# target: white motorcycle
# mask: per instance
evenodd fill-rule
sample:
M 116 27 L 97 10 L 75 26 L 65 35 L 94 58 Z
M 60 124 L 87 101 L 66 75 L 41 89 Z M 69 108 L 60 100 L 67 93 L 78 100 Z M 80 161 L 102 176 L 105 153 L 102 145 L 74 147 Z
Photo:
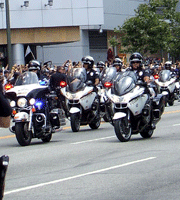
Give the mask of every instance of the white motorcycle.
M 176 95 L 177 89 L 180 89 L 176 87 L 177 83 L 176 80 L 176 76 L 173 74 L 172 74 L 170 70 L 162 70 L 159 74 L 159 75 L 155 80 L 155 84 L 157 85 L 158 93 L 161 93 L 166 96 L 165 103 L 167 106 L 167 102 L 171 107 L 174 103 L 175 98 L 176 100 Z
M 132 134 L 136 134 L 140 133 L 143 138 L 149 138 L 152 136 L 155 126 L 160 119 L 162 114 L 164 110 L 164 104 L 163 95 L 159 94 L 155 97 L 151 97 L 150 92 L 146 84 L 142 83 L 138 84 L 137 83 L 136 75 L 132 71 L 128 71 L 123 73 L 119 73 L 114 80 L 113 84 L 111 89 L 107 90 L 107 95 L 109 100 L 106 104 L 108 112 L 111 116 L 114 127 L 115 133 L 117 137 L 121 142 L 125 142 L 130 140 Z
M 57 98 L 56 94 L 50 92 L 48 86 L 44 86 L 40 85 L 36 73 L 32 72 L 26 72 L 19 76 L 13 88 L 12 88 L 6 92 L 6 96 L 11 100 L 10 104 L 13 110 L 12 116 L 14 124 L 10 129 L 11 132 L 15 133 L 18 143 L 22 146 L 26 146 L 30 144 L 32 138 L 36 138 L 40 139 L 44 142 L 48 142 L 50 141 L 55 130 L 66 124 L 64 111 L 56 106 L 57 102 Z
M 69 114 L 71 124 L 71 128 L 73 132 L 78 132 L 80 128 L 80 125 L 85 125 L 89 124 L 89 125 L 91 129 L 95 129 L 99 128 L 101 119 L 100 117 L 100 113 L 99 98 L 95 89 L 91 84 L 87 83 L 86 82 L 87 76 L 85 68 L 73 68 L 68 72 L 67 79 L 67 86 L 61 89 L 61 93 L 65 98 L 65 104 Z
M 116 75 L 117 71 L 115 67 L 106 68 L 108 67 L 104 68 L 100 75 L 100 83 L 101 85 L 99 90 L 98 93 L 100 97 L 100 103 L 101 117 L 103 117 L 104 121 L 107 122 L 111 122 L 111 119 L 107 112 L 106 105 L 105 107 L 107 100 L 108 102 L 108 96 L 107 98 L 106 91 L 110 88 L 111 88 L 113 81 L 113 80 Z

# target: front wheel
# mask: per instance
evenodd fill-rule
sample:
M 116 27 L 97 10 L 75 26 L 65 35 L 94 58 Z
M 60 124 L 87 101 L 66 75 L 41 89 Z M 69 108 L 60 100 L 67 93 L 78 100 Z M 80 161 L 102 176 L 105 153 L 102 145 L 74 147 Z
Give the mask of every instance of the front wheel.
M 139 134 L 144 138 L 150 138 L 153 134 L 154 130 L 150 129 L 145 129 L 144 131 Z
M 75 114 L 71 114 L 70 118 L 71 122 L 71 128 L 73 132 L 78 132 L 80 128 L 80 115 L 77 113 L 73 113 Z
M 168 101 L 169 106 L 173 106 L 174 104 L 174 100 L 169 100 L 171 101 Z
M 51 142 L 50 141 L 52 137 L 52 134 L 50 134 L 40 139 L 44 142 L 45 143 Z
M 107 113 L 103 116 L 104 121 L 107 122 L 111 122 L 111 119 Z
M 21 146 L 28 146 L 31 142 L 32 137 L 32 133 L 29 131 L 28 130 L 28 123 L 24 123 L 20 122 L 19 123 L 15 123 L 15 132 L 16 138 L 18 142 Z
M 129 125 L 127 121 L 126 123 L 126 118 L 124 119 L 119 119 L 114 121 L 114 125 L 115 133 L 118 139 L 122 142 L 126 142 L 130 140 L 131 136 L 131 130 L 132 130 L 130 125 Z

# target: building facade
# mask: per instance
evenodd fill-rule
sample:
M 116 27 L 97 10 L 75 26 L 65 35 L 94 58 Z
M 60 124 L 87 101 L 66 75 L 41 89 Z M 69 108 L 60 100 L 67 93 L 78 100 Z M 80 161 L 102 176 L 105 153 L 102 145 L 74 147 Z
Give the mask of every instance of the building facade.
M 52 62 L 56 64 L 61 64 L 65 61 L 69 59 L 73 61 L 80 61 L 83 56 L 87 55 L 91 55 L 95 59 L 95 63 L 101 60 L 103 61 L 107 60 L 107 56 L 108 42 L 109 35 L 111 35 L 115 27 L 123 24 L 125 19 L 131 17 L 135 14 L 133 9 L 136 9 L 140 3 L 144 3 L 147 1 L 141 0 L 103 0 L 103 18 L 104 22 L 102 23 L 91 25 L 93 24 L 84 25 L 80 26 L 80 41 L 75 42 L 71 43 L 67 43 L 58 45 L 46 45 L 42 47 L 37 47 L 38 51 L 38 56 L 40 60 L 45 61 L 49 59 L 54 61 Z M 98 20 L 97 16 L 94 12 L 94 17 Z M 78 16 L 81 18 L 84 16 Z M 102 31 L 100 31 L 101 29 L 102 27 Z
M 83 56 L 88 55 L 92 55 L 97 63 L 100 59 L 104 61 L 107 59 L 108 39 L 113 32 L 114 28 L 123 24 L 126 19 L 131 17 L 135 14 L 134 11 L 140 3 L 148 3 L 148 0 L 65 0 L 28 0 L 29 4 L 27 8 L 25 5 L 25 0 L 9 1 L 10 20 L 12 49 L 13 57 L 13 64 L 25 64 L 25 53 L 28 46 L 29 46 L 34 54 L 36 59 L 43 63 L 50 60 L 55 65 L 61 65 L 67 60 L 80 61 Z M 6 9 L 1 6 L 0 11 L 0 61 L 6 61 L 7 54 L 6 23 Z M 5 4 L 5 0 L 0 0 L 0 2 Z M 177 9 L 180 9 L 179 3 Z

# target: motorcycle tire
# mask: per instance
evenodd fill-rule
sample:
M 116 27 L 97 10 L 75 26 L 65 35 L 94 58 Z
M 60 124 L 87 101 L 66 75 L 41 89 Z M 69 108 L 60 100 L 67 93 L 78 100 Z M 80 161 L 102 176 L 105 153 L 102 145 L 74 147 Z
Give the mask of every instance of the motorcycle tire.
M 150 129 L 145 129 L 144 131 L 139 134 L 144 138 L 150 138 L 153 134 L 154 130 Z
M 98 129 L 100 125 L 101 121 L 101 118 L 99 117 L 97 118 L 95 118 L 89 125 L 91 129 Z
M 125 123 L 125 120 L 121 119 L 117 120 L 116 121 L 115 119 L 114 124 L 115 133 L 118 139 L 122 142 L 126 142 L 130 140 L 131 136 L 131 130 L 132 132 L 131 126 L 127 127 Z
M 168 101 L 169 106 L 173 106 L 174 104 L 174 100 L 170 101 Z
M 110 122 L 111 120 L 109 116 L 107 115 L 109 114 L 105 114 L 103 117 L 104 121 L 106 122 Z
M 47 143 L 51 141 L 52 137 L 52 134 L 50 134 L 45 137 L 44 137 L 40 139 L 44 142 L 42 143 Z
M 15 132 L 16 138 L 18 142 L 21 146 L 27 146 L 31 143 L 32 137 L 32 133 L 26 129 L 28 129 L 28 123 L 16 123 L 15 126 Z
M 78 118 L 80 118 L 79 114 L 75 113 L 76 114 L 72 114 L 70 117 L 71 123 L 71 128 L 73 132 L 78 132 L 80 128 L 80 119 Z

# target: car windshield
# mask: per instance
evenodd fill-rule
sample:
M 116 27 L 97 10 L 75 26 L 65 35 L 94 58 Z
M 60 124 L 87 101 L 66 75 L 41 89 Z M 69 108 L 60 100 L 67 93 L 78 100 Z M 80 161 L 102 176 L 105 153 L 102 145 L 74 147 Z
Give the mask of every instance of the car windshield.
M 15 84 L 15 86 L 25 85 L 34 84 L 39 84 L 38 77 L 36 73 L 34 72 L 25 72 L 19 76 Z

